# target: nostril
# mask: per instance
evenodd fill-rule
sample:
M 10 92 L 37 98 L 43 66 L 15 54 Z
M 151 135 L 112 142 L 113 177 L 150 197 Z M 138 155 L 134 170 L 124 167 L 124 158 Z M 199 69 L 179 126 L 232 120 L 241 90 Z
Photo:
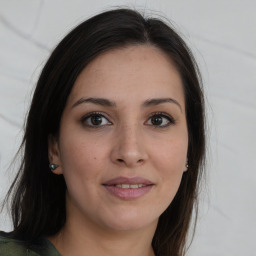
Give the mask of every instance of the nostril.
M 117 161 L 121 163 L 126 162 L 122 159 L 117 159 Z M 145 160 L 141 159 L 140 159 L 137 161 L 137 163 L 141 163 Z

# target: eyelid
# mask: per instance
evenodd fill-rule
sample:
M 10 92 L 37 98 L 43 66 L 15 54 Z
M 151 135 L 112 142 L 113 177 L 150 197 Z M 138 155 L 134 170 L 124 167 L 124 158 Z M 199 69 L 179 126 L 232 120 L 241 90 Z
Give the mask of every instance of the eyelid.
M 103 112 L 93 111 L 94 112 L 90 112 L 82 116 L 82 117 L 80 120 L 84 126 L 91 128 L 100 128 L 113 124 L 109 119 L 107 114 Z M 153 117 L 158 115 L 168 120 L 168 124 L 164 125 L 156 125 L 150 124 L 152 125 L 146 124 L 155 128 L 165 128 L 175 124 L 176 122 L 172 115 L 168 114 L 165 112 L 154 112 L 149 115 L 146 121 L 146 123 Z M 108 122 L 108 124 L 101 125 L 97 126 L 98 125 L 93 125 L 85 124 L 85 121 L 94 115 L 99 115 L 106 119 Z
M 171 126 L 169 125 L 173 125 L 176 124 L 176 120 L 174 119 L 172 115 L 168 114 L 165 112 L 153 112 L 155 113 L 151 113 L 148 118 L 146 122 L 151 118 L 154 116 L 158 115 L 163 117 L 167 119 L 170 122 L 166 125 L 161 126 L 153 125 L 149 125 L 152 126 L 155 128 L 165 128 Z
M 112 123 L 107 116 L 107 114 L 103 112 L 93 111 L 94 112 L 90 112 L 82 116 L 82 119 L 81 117 L 80 122 L 87 127 L 92 128 L 99 128 L 112 124 Z M 99 115 L 106 119 L 110 124 L 100 125 L 99 126 L 95 125 L 91 125 L 85 124 L 85 121 L 91 117 L 92 116 L 94 115 Z

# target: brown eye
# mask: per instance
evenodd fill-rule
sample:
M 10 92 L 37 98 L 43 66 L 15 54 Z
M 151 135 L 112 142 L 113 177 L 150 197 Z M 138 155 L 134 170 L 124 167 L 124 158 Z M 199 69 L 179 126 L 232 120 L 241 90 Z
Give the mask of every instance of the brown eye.
M 107 125 L 111 125 L 111 122 L 103 115 L 99 113 L 90 113 L 82 118 L 81 121 L 83 124 L 84 125 L 91 128 L 99 128 Z
M 161 116 L 160 115 L 156 115 L 152 117 L 151 116 L 151 121 L 153 125 L 161 125 L 163 121 Z
M 148 125 L 150 125 L 156 128 L 164 128 L 169 126 L 173 124 L 175 124 L 175 120 L 171 116 L 164 113 L 156 113 L 152 115 L 151 116 L 146 123 Z
M 91 116 L 91 123 L 94 125 L 100 125 L 102 122 L 102 117 L 99 115 L 95 115 Z

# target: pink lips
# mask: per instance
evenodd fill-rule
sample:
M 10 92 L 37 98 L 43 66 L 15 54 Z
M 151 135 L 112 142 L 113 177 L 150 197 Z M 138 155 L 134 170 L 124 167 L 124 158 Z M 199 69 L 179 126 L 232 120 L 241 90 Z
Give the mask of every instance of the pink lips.
M 154 184 L 149 180 L 145 179 L 141 177 L 125 178 L 127 177 L 119 177 L 110 180 L 106 182 L 105 181 L 103 185 L 106 189 L 109 192 L 113 195 L 121 199 L 126 199 L 126 200 L 139 198 L 149 192 L 152 188 Z M 134 188 L 124 188 L 118 187 L 115 185 L 120 185 L 122 184 L 133 185 L 138 184 L 136 185 L 142 184 L 143 186 L 142 187 Z

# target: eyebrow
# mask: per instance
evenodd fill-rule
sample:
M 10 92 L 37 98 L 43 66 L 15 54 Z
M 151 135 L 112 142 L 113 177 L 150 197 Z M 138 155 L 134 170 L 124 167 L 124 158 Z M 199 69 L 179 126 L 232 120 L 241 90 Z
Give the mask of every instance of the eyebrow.
M 83 103 L 92 103 L 98 105 L 110 107 L 116 107 L 116 104 L 113 102 L 107 99 L 103 98 L 82 98 L 80 99 L 72 105 L 72 109 L 73 108 Z
M 154 99 L 149 99 L 147 100 L 143 103 L 143 107 L 145 107 L 157 105 L 165 103 L 173 103 L 179 107 L 182 113 L 182 108 L 180 104 L 178 103 L 179 102 L 171 98 L 152 98 Z
M 72 108 L 84 103 L 91 103 L 102 106 L 111 107 L 116 107 L 116 103 L 107 99 L 103 98 L 95 98 L 89 97 L 91 98 L 82 98 L 80 99 L 72 105 Z M 159 105 L 165 103 L 172 103 L 178 106 L 182 113 L 182 108 L 180 104 L 175 100 L 171 98 L 152 98 L 154 99 L 149 99 L 145 101 L 142 105 L 142 107 L 146 107 Z

